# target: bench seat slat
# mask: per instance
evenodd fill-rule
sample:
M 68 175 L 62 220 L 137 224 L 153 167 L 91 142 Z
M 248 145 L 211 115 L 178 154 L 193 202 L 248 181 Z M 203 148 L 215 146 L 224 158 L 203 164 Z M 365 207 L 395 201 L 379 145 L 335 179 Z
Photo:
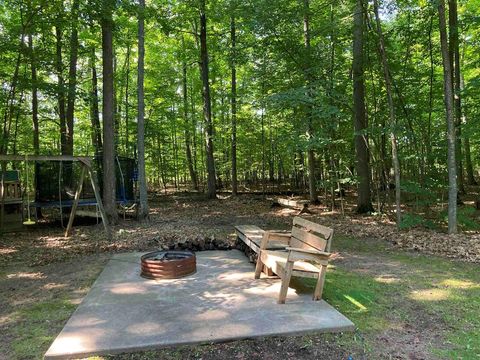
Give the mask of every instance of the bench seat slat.
M 284 270 L 287 262 L 288 252 L 278 251 L 266 250 L 262 252 L 261 261 L 269 268 L 271 268 L 274 273 L 281 277 L 283 276 Z M 292 276 L 307 277 L 317 279 L 320 268 L 310 263 L 303 261 L 296 261 L 294 264 Z

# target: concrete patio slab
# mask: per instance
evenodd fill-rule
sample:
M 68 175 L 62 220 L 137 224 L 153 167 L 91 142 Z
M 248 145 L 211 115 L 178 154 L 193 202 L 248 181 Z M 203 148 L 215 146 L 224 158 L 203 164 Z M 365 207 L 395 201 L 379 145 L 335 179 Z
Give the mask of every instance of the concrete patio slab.
M 227 251 L 206 251 L 197 253 L 197 272 L 193 275 L 178 280 L 147 280 L 140 277 L 140 253 L 117 254 L 113 257 L 45 355 L 45 359 L 68 359 L 96 355 L 151 349 L 175 345 L 216 342 L 273 335 L 299 334 L 310 332 L 337 332 L 354 330 L 353 323 L 324 301 L 315 302 L 311 300 L 312 288 L 306 292 L 300 287 L 290 288 L 285 306 L 276 303 L 281 280 L 274 278 L 253 279 L 254 267 L 239 250 Z

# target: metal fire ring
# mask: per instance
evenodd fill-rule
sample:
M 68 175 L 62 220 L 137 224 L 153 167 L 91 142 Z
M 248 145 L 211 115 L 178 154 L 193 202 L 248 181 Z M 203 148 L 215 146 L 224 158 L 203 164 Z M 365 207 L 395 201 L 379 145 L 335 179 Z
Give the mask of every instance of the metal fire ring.
M 141 276 L 150 279 L 174 279 L 184 277 L 192 274 L 196 272 L 196 257 L 194 253 L 190 251 L 185 251 L 168 250 L 164 251 L 157 251 L 145 254 L 141 258 Z

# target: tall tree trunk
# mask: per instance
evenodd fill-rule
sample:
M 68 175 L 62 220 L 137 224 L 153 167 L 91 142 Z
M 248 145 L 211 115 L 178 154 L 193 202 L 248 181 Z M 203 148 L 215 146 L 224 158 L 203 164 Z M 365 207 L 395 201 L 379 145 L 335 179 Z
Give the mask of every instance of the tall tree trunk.
M 19 127 L 19 120 L 21 113 L 21 109 L 19 106 L 16 111 L 14 129 L 13 141 L 12 148 L 12 154 L 15 155 L 17 154 L 18 133 Z M 24 91 L 22 90 L 19 101 L 20 105 L 23 101 L 24 97 Z M 1 152 L 0 152 L 1 155 L 3 153 Z
M 144 59 L 145 55 L 144 38 L 145 0 L 139 0 L 138 19 L 138 77 L 137 84 L 138 90 L 137 95 L 138 109 L 137 132 L 138 165 L 138 176 L 140 205 L 138 215 L 141 220 L 146 219 L 149 213 L 147 197 L 147 186 L 145 166 L 145 135 L 144 112 L 145 107 L 144 100 Z
M 118 222 L 118 215 L 116 205 L 115 141 L 114 110 L 114 83 L 113 60 L 113 16 L 114 0 L 103 0 L 103 7 L 101 23 L 102 31 L 102 51 L 103 73 L 103 107 L 102 111 L 103 123 L 103 200 L 106 214 L 111 225 Z
M 378 5 L 378 0 L 373 0 L 376 23 L 376 28 L 379 39 L 379 48 L 383 71 L 388 101 L 391 133 L 392 159 L 394 167 L 396 208 L 396 217 L 397 227 L 399 227 L 401 223 L 401 201 L 400 166 L 398 155 L 397 140 L 395 132 L 396 122 L 395 109 L 393 99 L 390 74 L 383 33 L 379 16 Z
M 232 14 L 230 23 L 231 41 L 231 128 L 231 165 L 232 187 L 232 195 L 237 196 L 238 191 L 237 168 L 237 90 L 236 67 L 236 29 L 235 18 Z
M 261 175 L 262 187 L 262 194 L 264 198 L 266 195 L 266 178 L 265 174 L 266 168 L 266 161 L 265 140 L 265 105 L 262 101 L 261 124 L 261 133 L 262 155 Z M 263 89 L 263 85 L 262 87 L 262 99 L 264 95 Z
M 197 186 L 199 186 L 199 181 L 200 183 L 197 164 L 197 130 L 196 132 L 197 124 L 196 114 L 195 101 L 195 95 L 193 89 L 194 89 L 193 84 L 193 79 L 189 88 L 190 90 L 190 104 L 191 124 L 193 131 L 192 145 L 193 149 L 192 157 L 194 169 L 196 176 L 197 182 Z
M 117 83 L 115 80 L 117 78 L 118 70 L 117 68 L 118 60 L 116 52 L 116 49 L 113 49 L 113 79 L 114 77 L 113 92 L 114 96 L 113 100 L 114 118 L 114 139 L 115 153 L 118 154 L 119 152 L 120 137 L 121 129 L 121 122 L 120 122 L 122 102 L 123 98 L 123 89 L 121 86 L 119 92 L 117 92 Z M 116 98 L 119 94 L 119 99 Z
M 365 91 L 364 80 L 363 57 L 364 35 L 364 23 L 363 0 L 356 0 L 356 4 L 354 16 L 353 62 L 352 66 L 353 78 L 353 90 L 355 129 L 356 169 L 359 183 L 358 184 L 357 213 L 365 213 L 373 211 L 370 188 L 370 172 L 368 142 L 365 132 L 367 128 L 367 124 L 365 104 Z
M 464 141 L 463 141 L 465 156 L 465 165 L 467 177 L 467 181 L 468 185 L 478 185 L 478 184 L 475 178 L 474 173 L 471 155 L 471 151 L 470 142 L 468 134 L 464 134 Z M 462 114 L 462 124 L 467 125 L 467 120 L 466 109 L 463 109 Z M 464 87 L 464 80 L 462 75 L 460 75 L 460 91 L 463 91 Z
M 188 106 L 189 108 L 188 99 L 187 69 L 186 56 L 184 52 L 182 68 L 182 72 L 183 78 L 182 77 L 183 93 L 183 107 L 184 123 L 185 131 L 184 129 L 185 139 L 186 157 L 188 169 L 194 190 L 198 190 L 198 184 L 197 175 L 194 167 L 191 148 L 191 136 L 190 129 L 191 129 L 188 112 Z M 185 51 L 183 36 L 182 39 L 182 44 Z
M 470 142 L 468 136 L 464 136 L 464 146 L 466 167 L 467 177 L 467 181 L 469 185 L 478 185 L 478 184 L 475 178 L 474 173 L 471 156 Z
M 461 72 L 460 63 L 459 40 L 458 21 L 457 0 L 449 0 L 449 12 L 449 52 L 451 68 L 453 73 L 453 88 L 455 112 L 456 142 L 456 149 L 457 175 L 458 191 L 462 194 L 466 193 L 464 182 L 461 130 L 462 124 L 462 112 L 461 89 Z
M 213 141 L 213 125 L 211 109 L 211 104 L 209 78 L 209 69 L 207 43 L 207 22 L 205 10 L 206 7 L 205 0 L 200 0 L 200 23 L 201 27 L 200 36 L 200 49 L 201 73 L 203 89 L 203 97 L 204 107 L 203 107 L 205 126 L 204 124 L 205 134 L 205 143 L 207 176 L 207 198 L 216 198 L 216 182 L 214 156 Z
M 22 32 L 20 45 L 17 57 L 14 73 L 12 77 L 11 85 L 6 99 L 3 117 L 3 127 L 1 140 L 0 147 L 0 154 L 6 154 L 8 150 L 9 139 L 10 135 L 10 131 L 15 105 L 15 100 L 18 80 L 19 78 L 19 72 L 21 61 L 24 36 L 23 32 Z
M 32 34 L 28 34 L 28 42 L 30 55 L 31 65 L 31 75 L 32 97 L 32 112 L 33 134 L 33 138 L 34 154 L 39 156 L 39 132 L 38 109 L 38 104 L 37 81 L 37 75 L 35 54 L 34 50 Z
M 447 128 L 447 135 L 448 153 L 447 157 L 448 179 L 449 186 L 448 197 L 448 233 L 452 234 L 457 232 L 457 198 L 456 153 L 455 149 L 456 145 L 455 119 L 453 89 L 453 84 L 451 62 L 447 37 L 447 31 L 444 0 L 439 0 L 438 5 L 439 24 L 441 49 L 443 63 L 444 85 L 444 100 L 446 112 Z
M 303 0 L 304 10 L 304 17 L 303 21 L 304 29 L 304 45 L 306 53 L 305 75 L 307 92 L 307 96 L 313 104 L 313 99 L 311 99 L 313 92 L 311 87 L 313 86 L 313 63 L 311 55 L 310 34 L 310 0 Z M 308 164 L 309 198 L 311 203 L 319 203 L 316 187 L 316 180 L 315 151 L 310 143 L 307 153 L 308 159 Z M 314 137 L 313 116 L 313 105 L 307 105 L 307 112 L 308 136 L 310 141 L 312 141 Z
M 62 24 L 63 18 L 58 17 L 57 22 L 55 27 L 56 37 L 56 69 L 58 81 L 57 80 L 58 92 L 58 108 L 60 128 L 60 133 L 61 153 L 65 154 L 66 150 L 65 148 L 66 142 L 66 116 L 65 111 L 66 107 L 65 100 L 65 87 L 63 73 L 62 45 Z
M 175 111 L 175 107 L 173 104 L 170 108 L 171 118 L 171 123 L 173 123 L 173 126 L 171 128 L 171 143 L 172 147 L 171 147 L 173 155 L 173 162 L 174 182 L 174 186 L 177 191 L 179 186 L 178 175 L 179 171 L 178 166 L 178 155 L 177 138 L 176 133 L 177 135 L 177 119 Z
M 130 152 L 129 151 L 130 146 L 129 141 L 129 91 L 130 69 L 130 56 L 131 48 L 130 41 L 127 45 L 126 68 L 126 73 L 125 96 L 125 152 L 126 156 L 129 156 Z
M 102 138 L 101 134 L 102 130 L 99 117 L 98 96 L 98 83 L 96 67 L 96 58 L 95 49 L 93 46 L 91 50 L 90 61 L 92 83 L 90 101 L 90 113 L 92 129 L 91 131 L 92 137 L 92 143 L 94 147 L 96 156 L 100 156 L 102 153 Z
M 268 123 L 269 131 L 269 152 L 270 154 L 268 163 L 269 169 L 269 181 L 272 185 L 272 189 L 274 192 L 275 186 L 275 167 L 274 169 L 275 164 L 276 152 L 275 153 L 274 134 L 274 128 L 272 125 L 272 117 L 269 117 L 269 125 Z
M 68 84 L 68 90 L 66 114 L 66 139 L 64 155 L 73 155 L 74 127 L 74 116 L 76 92 L 77 72 L 78 48 L 78 22 L 79 0 L 74 0 L 72 5 L 71 22 L 72 28 L 70 42 L 70 50 Z
M 427 169 L 426 173 L 430 172 L 432 167 L 430 162 L 432 151 L 431 132 L 432 126 L 433 104 L 434 77 L 435 75 L 435 66 L 433 52 L 433 44 L 432 39 L 433 25 L 434 15 L 433 13 L 430 20 L 429 33 L 428 31 L 429 41 L 429 55 L 430 63 L 429 86 L 429 111 L 427 129 L 426 134 L 426 157 L 425 161 Z
M 336 52 L 335 52 L 337 40 L 336 34 L 337 30 L 335 24 L 335 11 L 334 4 L 332 3 L 329 10 L 330 16 L 330 21 L 332 25 L 330 31 L 329 48 L 329 68 L 328 85 L 326 89 L 327 100 L 330 106 L 334 107 L 336 104 L 333 96 L 335 83 L 335 66 Z M 342 215 L 344 214 L 343 190 L 340 183 L 340 175 L 338 169 L 340 163 L 331 157 L 329 162 L 331 166 L 333 178 L 331 182 L 332 184 L 332 211 L 335 204 L 335 192 L 334 185 L 338 190 L 340 195 L 340 199 Z M 326 150 L 332 153 L 336 153 L 337 150 L 335 145 L 335 141 L 337 137 L 333 125 L 328 132 L 332 143 Z M 331 124 L 335 124 L 337 121 L 335 114 L 331 114 L 330 117 Z

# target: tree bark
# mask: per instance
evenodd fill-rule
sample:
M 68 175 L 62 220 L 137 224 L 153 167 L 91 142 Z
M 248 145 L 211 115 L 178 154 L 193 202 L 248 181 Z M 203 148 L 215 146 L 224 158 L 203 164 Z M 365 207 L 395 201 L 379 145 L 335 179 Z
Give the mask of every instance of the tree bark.
M 453 73 L 453 92 L 454 96 L 456 137 L 456 146 L 457 178 L 458 189 L 459 193 L 466 194 L 463 167 L 462 140 L 461 136 L 462 120 L 461 82 L 461 73 L 460 62 L 459 41 L 457 0 L 448 0 L 449 7 L 448 15 L 449 17 L 449 52 L 451 68 Z
M 130 156 L 129 147 L 130 149 L 129 136 L 129 97 L 130 63 L 130 57 L 131 47 L 130 42 L 127 45 L 126 65 L 126 69 L 125 100 L 125 152 L 126 156 Z M 141 7 L 138 11 L 142 11 Z M 139 2 L 139 6 L 142 7 L 142 6 Z M 139 37 L 140 42 L 140 34 Z M 144 10 L 144 3 L 143 8 Z M 139 51 L 140 54 L 140 48 Z M 138 122 L 137 125 L 138 127 Z
M 359 213 L 365 213 L 373 211 L 371 199 L 370 182 L 370 173 L 368 139 L 366 134 L 367 124 L 365 104 L 365 94 L 364 77 L 363 60 L 364 32 L 363 0 L 356 0 L 356 4 L 354 16 L 353 62 L 352 66 L 353 78 L 354 123 L 355 135 L 356 162 L 355 162 L 358 179 L 358 188 L 357 207 L 356 211 Z
M 102 153 L 102 130 L 99 117 L 98 96 L 98 82 L 96 66 L 96 59 L 95 48 L 92 47 L 91 51 L 90 62 L 92 83 L 90 101 L 90 113 L 92 129 L 91 132 L 92 139 L 92 143 L 94 147 L 96 156 L 100 156 Z
M 28 42 L 30 55 L 31 65 L 31 75 L 32 97 L 32 112 L 33 134 L 33 140 L 34 154 L 39 156 L 39 131 L 38 108 L 38 102 L 37 79 L 37 75 L 35 54 L 34 50 L 32 34 L 28 34 Z
M 138 77 L 137 81 L 138 91 L 137 95 L 138 109 L 137 132 L 138 169 L 139 197 L 140 206 L 139 207 L 138 217 L 142 220 L 147 218 L 149 212 L 147 194 L 147 186 L 145 166 L 145 135 L 144 112 L 145 107 L 144 100 L 144 60 L 145 56 L 144 37 L 145 0 L 139 0 L 138 19 Z
M 388 101 L 391 133 L 390 132 L 392 151 L 392 159 L 394 167 L 395 187 L 396 211 L 396 217 L 397 227 L 399 227 L 401 223 L 401 195 L 400 172 L 400 165 L 398 155 L 397 140 L 395 132 L 396 122 L 395 110 L 392 92 L 390 74 L 383 33 L 379 16 L 378 5 L 378 0 L 373 0 L 376 23 L 376 28 L 379 40 L 379 48 L 383 71 Z
M 429 55 L 430 63 L 429 86 L 429 111 L 426 135 L 426 140 L 425 144 L 426 148 L 426 159 L 424 160 L 427 169 L 426 173 L 431 171 L 432 166 L 430 162 L 432 151 L 431 133 L 432 127 L 433 103 L 434 78 L 435 74 L 435 66 L 433 52 L 433 45 L 432 38 L 433 26 L 434 14 L 432 14 L 430 21 L 428 36 L 429 38 Z
M 303 0 L 304 10 L 304 17 L 303 21 L 304 29 L 304 44 L 306 55 L 306 62 L 304 71 L 305 73 L 305 80 L 308 98 L 311 98 L 313 94 L 312 88 L 313 84 L 313 63 L 311 55 L 310 32 L 310 4 L 309 0 Z M 307 152 L 308 162 L 308 166 L 309 196 L 310 202 L 314 204 L 319 203 L 316 185 L 316 177 L 315 154 L 312 144 L 310 144 Z M 313 117 L 313 105 L 307 105 L 307 123 L 308 127 L 307 131 L 310 142 L 314 139 Z M 313 98 L 309 100 L 313 102 Z
M 15 101 L 17 86 L 19 78 L 19 71 L 21 62 L 24 37 L 23 31 L 22 31 L 20 44 L 15 67 L 9 91 L 8 92 L 4 110 L 3 119 L 3 128 L 0 146 L 0 154 L 6 154 L 8 150 L 9 141 L 11 125 L 12 120 L 15 106 Z
M 12 154 L 16 155 L 17 153 L 18 134 L 19 126 L 19 120 L 21 113 L 21 109 L 17 107 L 16 111 L 14 129 L 13 141 L 12 148 Z M 19 103 L 22 103 L 24 98 L 24 90 L 22 90 L 20 96 Z M 1 151 L 0 149 L 0 154 L 4 154 Z
M 453 85 L 451 62 L 447 37 L 447 32 L 444 0 L 439 0 L 438 5 L 439 24 L 441 49 L 443 64 L 444 86 L 444 100 L 446 113 L 447 129 L 447 140 L 448 150 L 447 161 L 449 189 L 448 194 L 448 233 L 452 234 L 457 232 L 457 198 L 456 153 L 455 149 L 456 145 L 455 118 L 454 108 Z
M 70 42 L 70 50 L 68 84 L 67 106 L 66 111 L 66 128 L 65 143 L 63 155 L 73 155 L 74 127 L 74 116 L 76 92 L 77 72 L 78 48 L 78 24 L 79 0 L 74 0 L 72 4 L 71 23 L 72 26 Z
M 467 177 L 467 183 L 470 185 L 478 185 L 478 184 L 475 178 L 474 173 L 471 156 L 471 151 L 469 138 L 468 136 L 464 136 L 464 144 L 465 158 Z
M 471 150 L 469 136 L 466 134 L 464 134 L 464 141 L 463 141 L 465 156 L 465 165 L 467 177 L 467 181 L 468 185 L 478 185 L 478 184 L 475 178 L 471 155 Z M 467 123 L 466 108 L 462 112 L 462 124 L 466 125 Z M 462 74 L 460 77 L 460 91 L 463 91 L 464 87 L 464 82 Z
M 237 168 L 237 90 L 236 67 L 236 29 L 235 18 L 232 14 L 231 19 L 230 27 L 231 37 L 231 127 L 232 125 L 231 134 L 231 165 L 232 187 L 232 195 L 237 196 L 238 191 Z
M 103 107 L 102 111 L 103 119 L 103 200 L 106 214 L 110 224 L 115 224 L 118 220 L 118 215 L 116 207 L 116 185 L 115 162 L 115 143 L 114 139 L 115 135 L 114 116 L 114 83 L 113 60 L 113 12 L 114 4 L 113 0 L 103 0 L 103 10 L 101 22 L 102 32 L 103 91 Z
M 262 155 L 261 175 L 262 187 L 262 194 L 264 198 L 266 195 L 266 179 L 265 175 L 266 165 L 266 161 L 265 140 L 265 105 L 262 100 L 261 125 L 261 133 Z M 263 86 L 262 84 L 262 86 L 262 99 L 264 95 Z
M 182 70 L 183 102 L 183 107 L 184 123 L 185 131 L 184 129 L 185 139 L 186 159 L 190 177 L 194 190 L 198 191 L 199 188 L 198 185 L 197 175 L 194 167 L 191 148 L 191 133 L 190 131 L 191 127 L 189 119 L 188 108 L 189 107 L 188 100 L 187 68 L 185 49 L 184 39 L 182 36 L 182 46 L 184 51 L 182 63 Z
M 145 0 L 139 0 L 138 17 L 138 75 L 137 84 L 138 88 L 137 97 L 138 109 L 137 132 L 138 167 L 138 185 L 140 193 L 140 207 L 138 212 L 138 216 L 141 220 L 145 220 L 148 216 L 147 181 L 145 170 L 145 99 L 144 88 L 145 56 Z
M 200 0 L 200 25 L 201 29 L 200 34 L 200 51 L 201 73 L 203 89 L 203 100 L 204 104 L 203 108 L 205 125 L 205 144 L 207 173 L 207 197 L 212 199 L 216 197 L 216 182 L 214 156 L 213 141 L 213 125 L 211 109 L 211 104 L 209 78 L 209 69 L 207 43 L 207 20 L 205 10 L 206 7 L 205 0 Z
M 57 80 L 58 91 L 57 89 L 58 97 L 58 108 L 60 128 L 60 135 L 61 153 L 65 155 L 66 133 L 66 116 L 65 111 L 66 107 L 65 98 L 65 86 L 63 74 L 62 42 L 63 35 L 61 26 L 63 19 L 59 17 L 57 20 L 57 23 L 55 27 L 56 37 L 56 69 L 58 81 Z

